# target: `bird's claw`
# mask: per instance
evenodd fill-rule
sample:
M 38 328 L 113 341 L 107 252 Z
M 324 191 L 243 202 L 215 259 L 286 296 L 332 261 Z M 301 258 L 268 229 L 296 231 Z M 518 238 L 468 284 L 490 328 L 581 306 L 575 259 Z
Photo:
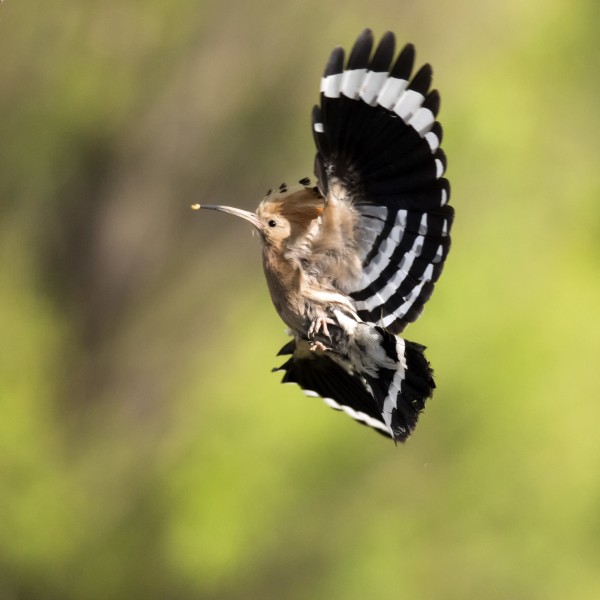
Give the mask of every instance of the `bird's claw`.
M 322 343 L 318 341 L 312 341 L 309 346 L 310 351 L 316 352 L 317 351 L 325 352 L 331 349 L 329 348 Z
M 317 339 L 317 336 L 330 341 L 332 340 L 328 327 L 328 323 L 335 323 L 325 317 L 315 317 L 312 321 L 308 330 L 308 338 L 310 341 L 309 349 L 314 352 L 319 351 L 324 352 L 332 349 L 322 341 Z
M 324 317 L 316 317 L 312 321 L 308 331 L 308 335 L 309 339 L 313 340 L 317 335 L 321 333 L 327 338 L 331 340 L 331 337 L 327 325 L 328 322 L 331 323 L 333 322 Z

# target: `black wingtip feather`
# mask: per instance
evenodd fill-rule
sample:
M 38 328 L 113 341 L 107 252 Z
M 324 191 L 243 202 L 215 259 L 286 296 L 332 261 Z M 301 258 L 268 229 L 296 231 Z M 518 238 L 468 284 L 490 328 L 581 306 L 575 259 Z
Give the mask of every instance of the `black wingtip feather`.
M 321 110 L 320 106 L 314 104 L 311 115 L 312 119 L 312 122 L 313 128 L 316 123 L 318 123 L 322 122 L 321 114 Z
M 376 72 L 387 72 L 389 69 L 394 55 L 396 42 L 394 34 L 388 31 L 384 35 L 379 43 L 369 66 L 370 70 Z
M 414 65 L 415 55 L 415 49 L 414 45 L 409 43 L 404 46 L 397 59 L 390 73 L 391 77 L 407 80 L 409 79 Z
M 324 72 L 324 77 L 331 75 L 342 73 L 344 68 L 344 61 L 345 53 L 343 47 L 336 47 L 332 52 L 326 65 Z
M 434 116 L 437 116 L 440 108 L 440 93 L 436 90 L 432 90 L 426 97 L 424 101 L 422 106 L 428 109 L 432 112 Z
M 431 84 L 432 80 L 433 72 L 432 67 L 428 64 L 424 64 L 419 70 L 414 77 L 409 86 L 409 89 L 411 89 L 422 94 L 424 96 L 426 96 Z
M 435 134 L 438 139 L 440 144 L 442 143 L 443 139 L 443 129 L 442 125 L 438 122 L 436 121 L 433 125 L 431 129 L 431 132 Z
M 367 28 L 360 35 L 357 39 L 352 49 L 348 60 L 347 69 L 351 70 L 356 69 L 367 68 L 368 66 L 374 40 L 373 39 L 373 34 L 371 30 Z

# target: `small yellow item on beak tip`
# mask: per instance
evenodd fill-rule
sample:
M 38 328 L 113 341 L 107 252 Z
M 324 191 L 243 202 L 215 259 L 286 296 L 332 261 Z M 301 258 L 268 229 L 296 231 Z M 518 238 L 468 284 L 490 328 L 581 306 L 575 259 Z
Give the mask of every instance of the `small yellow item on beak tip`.
M 191 207 L 192 210 L 199 210 L 201 207 L 201 205 L 197 203 L 196 204 L 192 204 Z

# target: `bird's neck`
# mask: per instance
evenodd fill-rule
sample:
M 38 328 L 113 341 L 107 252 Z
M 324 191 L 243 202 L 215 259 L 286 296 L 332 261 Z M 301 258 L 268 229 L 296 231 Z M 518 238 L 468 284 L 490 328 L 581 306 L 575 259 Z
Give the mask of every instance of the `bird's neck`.
M 302 270 L 285 258 L 282 251 L 266 244 L 263 248 L 263 267 L 272 301 L 277 311 L 284 322 L 293 329 L 297 329 L 304 318 L 304 302 L 301 293 Z
M 265 246 L 263 249 L 263 265 L 265 273 L 270 289 L 275 289 L 283 295 L 293 294 L 299 290 L 301 277 L 302 274 L 300 268 L 296 267 L 292 262 L 284 257 L 283 251 L 272 246 Z

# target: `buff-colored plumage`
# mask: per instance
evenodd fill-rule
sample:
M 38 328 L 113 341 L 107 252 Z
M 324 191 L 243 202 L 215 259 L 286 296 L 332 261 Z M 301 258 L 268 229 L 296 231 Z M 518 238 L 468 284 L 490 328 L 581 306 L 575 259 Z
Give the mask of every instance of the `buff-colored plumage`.
M 439 93 L 429 90 L 432 69 L 426 64 L 411 78 L 415 49 L 408 43 L 395 59 L 395 37 L 387 32 L 375 49 L 371 31 L 364 30 L 347 58 L 341 47 L 333 51 L 321 80 L 320 105 L 313 108 L 312 129 L 317 151 L 315 159 L 316 187 L 306 178 L 290 189 L 284 184 L 263 199 L 255 213 L 224 206 L 195 206 L 229 213 L 253 223 L 261 238 L 264 271 L 272 301 L 293 338 L 279 353 L 292 356 L 282 367 L 285 381 L 298 383 L 308 395 L 321 395 L 328 404 L 397 441 L 404 440 L 415 427 L 419 414 L 435 385 L 422 346 L 395 336 L 418 317 L 440 274 L 448 250 L 453 211 L 448 203 L 449 185 L 443 177 L 446 159 L 440 147 L 442 130 L 435 117 L 439 108 Z
M 356 217 L 352 208 L 344 200 L 333 197 L 323 198 L 316 188 L 305 185 L 268 195 L 259 205 L 256 214 L 263 226 L 259 229 L 263 243 L 263 265 L 273 304 L 284 322 L 295 332 L 305 334 L 316 319 L 326 319 L 327 308 L 337 304 L 352 309 L 348 300 L 338 292 L 359 276 L 360 264 L 355 245 L 353 234 Z

